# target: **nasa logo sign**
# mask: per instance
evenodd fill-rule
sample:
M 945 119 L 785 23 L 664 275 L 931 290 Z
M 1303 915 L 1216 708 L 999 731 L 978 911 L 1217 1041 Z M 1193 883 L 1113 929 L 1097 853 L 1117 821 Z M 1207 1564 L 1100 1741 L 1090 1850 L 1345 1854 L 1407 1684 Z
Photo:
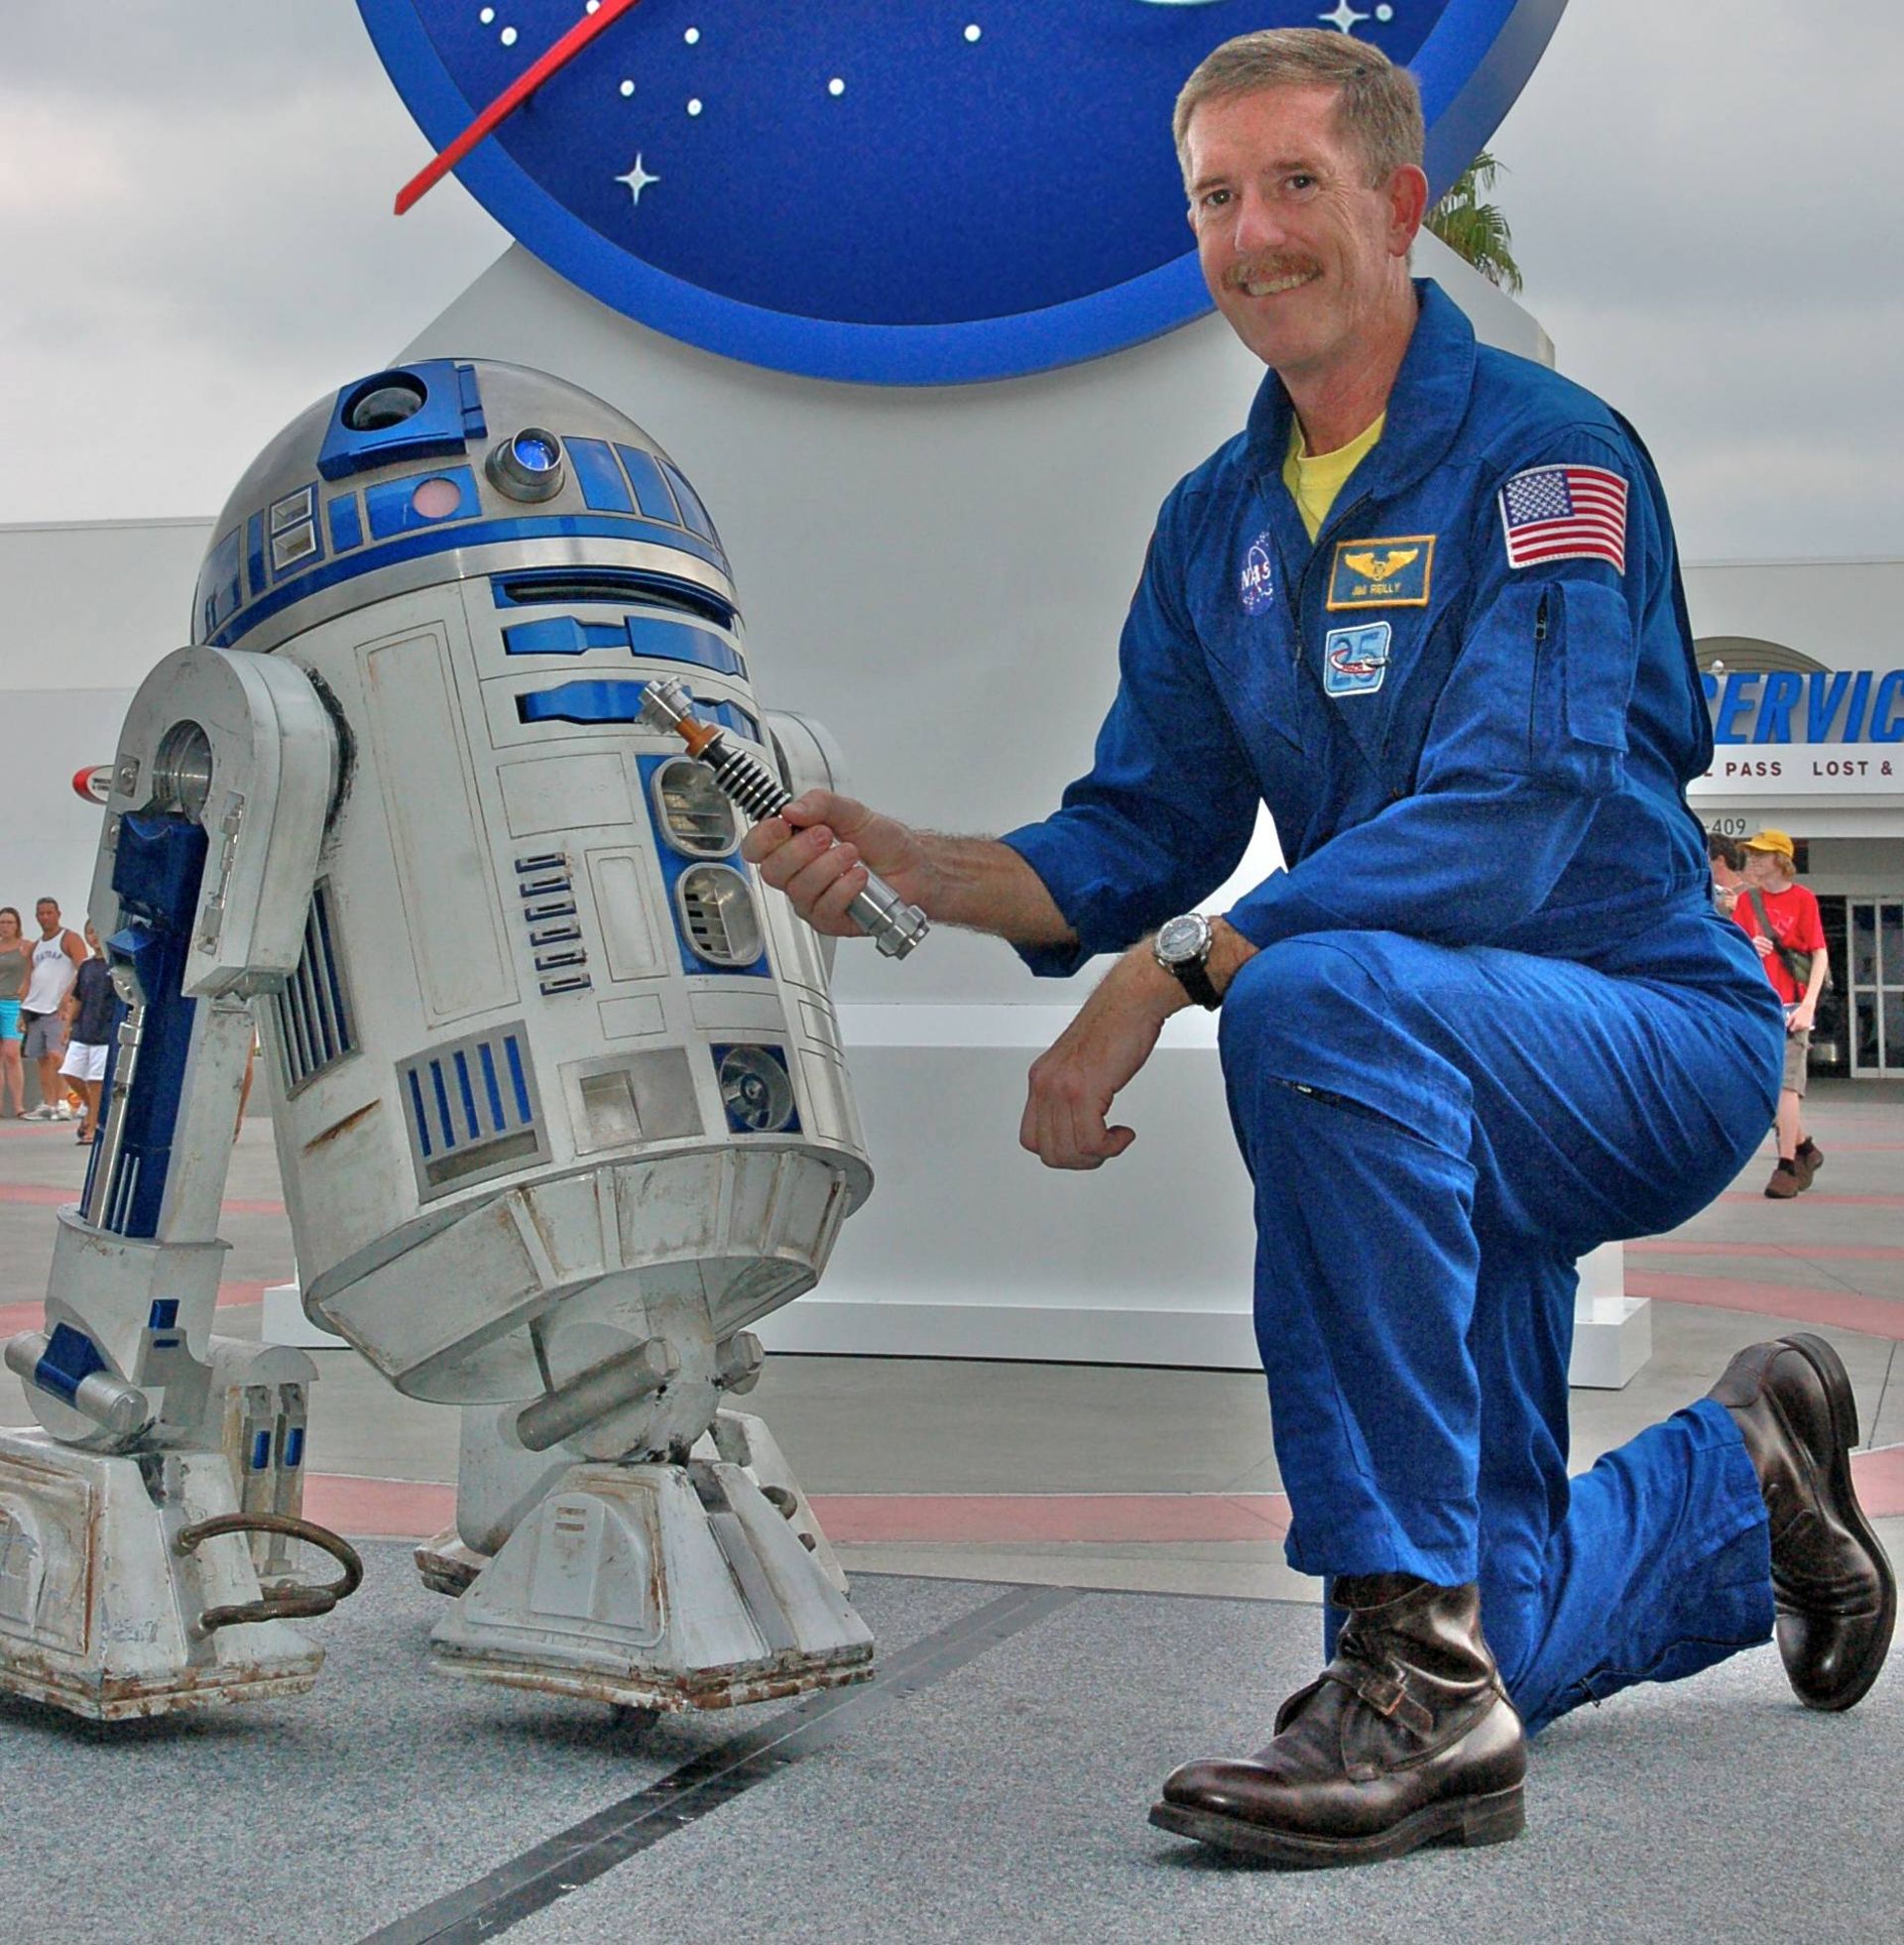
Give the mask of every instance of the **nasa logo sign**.
M 1239 575 L 1239 593 L 1245 611 L 1253 616 L 1266 611 L 1273 603 L 1273 575 L 1270 531 L 1265 529 L 1247 549 Z
M 807 376 L 888 384 L 933 384 L 1012 377 L 1112 352 L 1177 327 L 1211 307 L 1189 236 L 1169 122 L 1175 95 L 1192 68 L 1222 41 L 1263 27 L 1322 27 L 1368 42 L 1413 70 L 1422 86 L 1432 192 L 1444 191 L 1496 128 L 1547 45 L 1566 0 L 724 0 L 706 7 L 576 0 L 358 0 L 381 60 L 431 145 L 441 151 L 497 113 L 455 168 L 460 181 L 509 231 L 558 274 L 623 313 L 713 353 Z

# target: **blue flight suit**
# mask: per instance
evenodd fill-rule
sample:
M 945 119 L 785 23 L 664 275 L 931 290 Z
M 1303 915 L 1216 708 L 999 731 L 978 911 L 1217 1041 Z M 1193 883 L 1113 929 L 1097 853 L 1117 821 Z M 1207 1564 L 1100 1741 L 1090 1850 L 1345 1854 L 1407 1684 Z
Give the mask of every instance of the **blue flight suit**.
M 1486 1635 L 1529 1729 L 1635 1680 L 1677 1678 L 1770 1636 L 1768 1526 L 1755 1474 L 1728 1412 L 1704 1399 L 1569 1480 L 1567 1380 L 1578 1256 L 1606 1241 L 1666 1230 L 1704 1207 L 1741 1168 L 1773 1118 L 1783 1015 L 1741 931 L 1713 912 L 1703 834 L 1683 795 L 1713 749 L 1665 503 L 1640 441 L 1607 406 L 1543 367 L 1477 345 L 1465 316 L 1432 283 L 1420 283 L 1420 314 L 1376 445 L 1348 481 L 1313 547 L 1281 477 L 1292 408 L 1271 372 L 1241 434 L 1178 485 L 1163 508 L 1121 646 L 1121 683 L 1090 770 L 1049 819 L 1007 836 L 1049 889 L 1080 944 L 1023 952 L 1035 972 L 1063 975 L 1197 906 L 1234 872 L 1265 802 L 1289 863 L 1226 914 L 1258 949 L 1227 993 L 1219 1036 L 1233 1122 L 1256 1188 L 1255 1312 L 1297 1569 L 1327 1575 L 1402 1570 L 1448 1585 L 1480 1580 Z

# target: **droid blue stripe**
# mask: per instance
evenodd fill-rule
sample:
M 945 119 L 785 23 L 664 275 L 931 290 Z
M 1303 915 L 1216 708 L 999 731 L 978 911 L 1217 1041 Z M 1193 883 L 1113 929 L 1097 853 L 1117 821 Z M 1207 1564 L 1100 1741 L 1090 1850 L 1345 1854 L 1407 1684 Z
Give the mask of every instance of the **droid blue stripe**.
M 179 1302 L 176 1299 L 156 1299 L 151 1307 L 148 1327 L 153 1330 L 168 1330 L 176 1327 Z
M 264 1471 L 270 1462 L 271 1436 L 268 1430 L 260 1430 L 254 1434 L 250 1457 L 250 1470 L 255 1471 Z
M 333 552 L 339 552 L 357 547 L 363 541 L 363 529 L 357 500 L 354 494 L 331 499 L 326 506 Z
M 568 437 L 564 444 L 586 504 L 596 511 L 634 513 L 636 504 L 608 442 L 590 438 Z
M 486 1088 L 492 1110 L 494 1125 L 499 1131 L 507 1126 L 502 1096 L 492 1050 L 488 1042 L 483 1042 L 478 1049 Z
M 429 1158 L 433 1152 L 417 1071 L 413 1069 L 408 1072 L 407 1077 L 411 1093 L 416 1127 L 422 1154 L 425 1159 Z
M 654 519 L 685 526 L 660 467 L 653 454 L 618 443 L 615 448 L 627 472 L 643 514 Z
M 252 514 L 247 525 L 247 558 L 249 590 L 254 597 L 263 593 L 267 584 L 264 548 L 264 525 L 262 515 Z
M 726 675 L 744 674 L 743 660 L 727 641 L 708 631 L 673 622 L 630 617 L 627 624 L 628 646 L 637 657 L 688 662 Z
M 284 1464 L 287 1469 L 295 1469 L 300 1466 L 304 1442 L 304 1429 L 300 1426 L 293 1426 L 287 1430 L 284 1457 Z
M 533 1126 L 534 1119 L 520 1047 L 517 1037 L 512 1034 L 503 1042 L 510 1070 L 523 1126 Z
M 70 1403 L 80 1383 L 90 1376 L 108 1369 L 106 1361 L 90 1337 L 64 1322 L 55 1325 L 48 1348 L 35 1367 L 34 1382 L 39 1388 L 61 1398 Z
M 676 468 L 662 460 L 661 466 L 681 508 L 685 525 L 691 530 L 718 547 L 719 540 L 710 517 L 693 488 Z
M 451 1117 L 448 1097 L 440 1062 L 431 1060 L 429 1069 L 436 1102 L 439 1110 L 442 1145 L 445 1150 L 453 1150 L 457 1145 L 456 1133 Z
M 476 1140 L 485 1132 L 480 1123 L 466 1055 L 464 1051 L 459 1049 L 453 1055 L 471 1141 Z
M 595 650 L 625 649 L 628 644 L 628 628 L 622 623 L 584 623 L 571 616 L 557 616 L 505 628 L 503 634 L 506 655 L 578 655 Z
M 259 597 L 244 612 L 207 635 L 208 646 L 231 648 L 260 624 L 308 597 L 395 564 L 442 552 L 550 538 L 576 538 L 649 543 L 693 555 L 725 573 L 728 565 L 721 552 L 682 531 L 638 518 L 553 516 L 479 522 L 475 524 L 440 523 L 323 565 Z

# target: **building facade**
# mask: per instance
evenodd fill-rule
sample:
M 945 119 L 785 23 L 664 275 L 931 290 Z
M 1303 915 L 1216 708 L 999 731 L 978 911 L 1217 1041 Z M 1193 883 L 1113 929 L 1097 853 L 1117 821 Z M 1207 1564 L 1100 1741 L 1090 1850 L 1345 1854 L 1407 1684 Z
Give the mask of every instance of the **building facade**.
M 1709 829 L 1740 838 L 1768 825 L 1788 832 L 1797 842 L 1801 879 L 1819 896 L 1834 979 L 1814 1041 L 1812 1070 L 1859 1078 L 1904 1077 L 1904 560 L 1808 561 L 1717 563 L 1687 568 L 1687 588 L 1701 669 L 1714 718 L 1716 750 L 1712 772 L 1692 788 L 1692 801 Z

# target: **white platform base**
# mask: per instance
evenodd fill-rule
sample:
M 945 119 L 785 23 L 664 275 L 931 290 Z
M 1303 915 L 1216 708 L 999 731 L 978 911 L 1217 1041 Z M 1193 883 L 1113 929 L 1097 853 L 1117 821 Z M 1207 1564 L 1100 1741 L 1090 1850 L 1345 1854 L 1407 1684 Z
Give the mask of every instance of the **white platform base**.
M 196 1623 L 209 1608 L 257 1602 L 261 1587 L 243 1534 L 215 1536 L 182 1557 L 173 1544 L 180 1528 L 237 1510 L 230 1469 L 222 1455 L 196 1451 L 166 1456 L 159 1504 L 148 1490 L 139 1461 L 74 1452 L 39 1431 L 0 1431 L 0 1688 L 96 1720 L 148 1717 L 205 1705 L 302 1693 L 311 1687 L 322 1661 L 321 1650 L 281 1621 L 235 1625 L 204 1634 Z
M 1651 1306 L 1647 1299 L 1616 1295 L 1594 1298 L 1577 1313 L 1569 1382 L 1574 1388 L 1622 1390 L 1651 1358 Z

